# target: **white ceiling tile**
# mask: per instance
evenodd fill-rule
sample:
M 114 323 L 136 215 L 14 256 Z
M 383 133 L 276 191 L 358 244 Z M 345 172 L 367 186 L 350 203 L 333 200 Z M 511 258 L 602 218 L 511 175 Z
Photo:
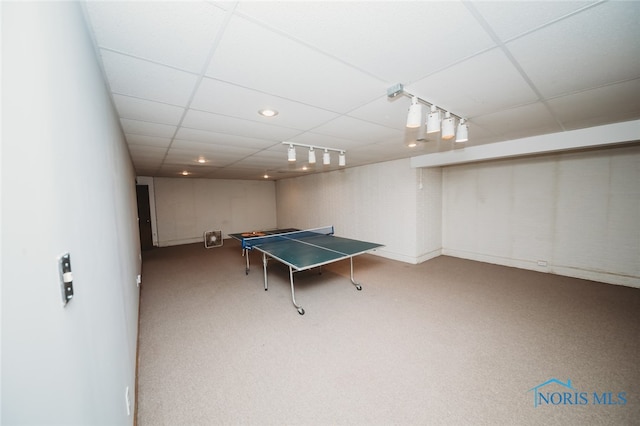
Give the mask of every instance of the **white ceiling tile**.
M 513 106 L 532 102 L 537 100 L 537 96 L 514 66 L 500 49 L 492 49 L 415 83 L 406 88 L 409 92 L 444 109 L 449 109 L 453 113 L 464 117 L 471 118 L 480 114 L 502 110 Z M 410 101 L 407 97 L 405 101 L 408 109 Z
M 281 153 L 273 154 L 265 151 L 259 152 L 240 160 L 237 164 L 238 167 L 241 167 L 257 169 L 263 169 L 280 168 L 288 164 L 286 149 Z
M 148 136 L 139 134 L 133 134 L 125 133 L 126 139 L 129 145 L 134 145 L 153 146 L 163 148 L 167 148 L 171 143 L 171 138 L 167 137 Z
M 210 64 L 207 75 L 218 79 L 289 99 L 339 113 L 343 113 L 371 100 L 371 94 L 385 92 L 387 84 L 369 75 L 289 38 L 241 18 L 233 17 Z
M 158 172 L 158 176 L 167 177 L 178 177 L 186 179 L 202 177 L 207 174 L 212 172 L 215 169 L 212 167 L 200 168 L 196 166 L 187 165 L 179 164 L 165 164 L 161 166 Z M 182 171 L 190 172 L 188 176 L 183 176 Z
M 134 160 L 139 159 L 144 159 L 157 161 L 161 161 L 164 157 L 166 153 L 167 149 L 166 148 L 146 146 L 133 145 L 129 145 L 128 149 L 132 157 L 134 157 Z
M 178 151 L 185 152 L 191 152 L 192 159 L 196 160 L 201 156 L 208 157 L 212 155 L 223 155 L 243 158 L 254 153 L 255 152 L 255 148 L 225 144 L 224 145 L 200 143 L 191 141 L 179 140 L 175 140 L 170 149 L 170 153 Z
M 594 3 L 594 1 L 480 1 L 471 3 L 471 7 L 477 9 L 493 31 L 502 41 L 506 41 L 514 37 L 535 29 Z
M 460 1 L 439 2 L 419 1 L 400 2 L 396 1 L 352 2 L 311 1 L 307 2 L 240 2 L 237 8 L 240 12 L 278 29 L 320 50 L 368 72 L 383 80 L 394 82 L 410 83 L 454 62 L 490 47 L 495 44 Z
M 390 160 L 405 158 L 409 155 L 418 155 L 423 153 L 420 148 L 410 148 L 402 144 L 373 144 L 358 149 L 352 150 L 347 158 L 347 164 L 350 164 L 354 161 L 366 163 L 371 162 L 376 162 L 375 159 L 380 157 L 381 155 Z
M 354 140 L 359 141 L 363 144 L 370 144 L 392 140 L 402 137 L 404 131 L 381 126 L 373 123 L 345 116 L 342 116 L 324 125 L 314 129 L 313 133 L 323 134 L 347 140 Z
M 511 42 L 506 45 L 537 88 L 546 97 L 552 97 L 602 85 L 612 82 L 640 77 L 640 9 L 637 2 L 606 2 Z
M 550 106 L 564 126 L 566 130 L 570 130 L 612 123 L 618 121 L 627 121 L 636 118 L 640 110 L 640 79 L 634 80 L 606 86 L 553 99 L 548 102 Z
M 113 99 L 120 117 L 125 118 L 143 121 L 154 122 L 162 124 L 178 125 L 181 118 L 184 112 L 184 108 L 179 107 L 132 97 L 114 94 Z
M 279 142 L 268 140 L 235 135 L 233 134 L 218 133 L 184 127 L 181 127 L 176 136 L 177 139 L 181 139 L 187 141 L 191 141 L 209 144 L 216 144 L 220 145 L 246 147 L 253 149 L 262 149 Z
M 198 78 L 193 74 L 105 50 L 101 50 L 101 54 L 105 71 L 110 83 L 111 90 L 116 94 L 126 95 L 186 107 Z
M 562 131 L 562 127 L 554 118 L 548 108 L 544 106 L 541 102 L 538 102 L 476 117 L 469 124 L 469 143 L 466 145 L 475 145 L 483 143 L 482 134 L 482 129 L 492 129 L 491 133 L 484 135 L 490 137 L 492 141 L 500 140 L 500 141 L 525 137 L 533 132 L 537 134 L 545 134 Z
M 298 129 L 305 129 L 316 126 L 336 117 L 337 114 L 326 110 L 320 109 L 279 97 L 241 87 L 205 77 L 201 83 L 191 104 L 192 108 L 259 122 Z M 278 111 L 278 115 L 271 117 L 261 116 L 257 111 L 268 108 Z
M 301 132 L 298 130 L 277 126 L 216 114 L 193 110 L 189 110 L 184 118 L 183 123 L 185 127 L 238 136 L 245 136 L 257 140 L 262 138 L 265 142 L 261 146 L 273 144 L 274 141 L 283 140 Z
M 108 2 L 89 1 L 85 4 L 101 47 L 103 47 L 199 73 L 203 70 L 208 55 L 217 33 L 221 30 L 225 11 L 207 2 L 190 1 L 187 8 L 182 2 L 140 2 L 136 1 Z
M 176 130 L 176 126 L 152 123 L 122 118 L 121 121 L 125 134 L 133 134 L 171 138 Z
M 369 103 L 349 112 L 348 116 L 390 127 L 395 128 L 400 130 L 404 129 L 406 125 L 408 109 L 410 104 L 409 98 L 402 96 L 390 99 L 386 95 L 386 91 L 379 98 Z
M 176 165 L 187 166 L 194 169 L 202 169 L 216 167 L 222 167 L 237 161 L 239 157 L 212 157 L 207 159 L 205 163 L 200 163 L 196 160 L 187 152 L 172 151 L 168 153 L 163 165 Z

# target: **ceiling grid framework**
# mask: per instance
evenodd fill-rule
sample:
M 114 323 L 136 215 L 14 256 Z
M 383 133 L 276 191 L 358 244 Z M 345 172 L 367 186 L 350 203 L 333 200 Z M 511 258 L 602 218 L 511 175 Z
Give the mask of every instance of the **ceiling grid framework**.
M 362 165 L 626 121 L 640 119 L 640 2 L 604 1 L 531 2 L 453 1 L 296 2 L 276 1 L 246 2 L 102 2 L 86 1 L 84 6 L 89 27 L 138 176 L 178 177 L 186 170 L 194 177 L 228 179 L 277 179 L 339 169 L 338 162 L 307 164 L 302 155 L 295 163 L 288 162 L 285 142 L 316 146 L 338 146 L 348 151 L 347 168 Z M 387 88 L 401 82 L 409 92 L 468 119 L 469 141 L 461 145 L 432 135 L 408 149 L 407 142 L 417 139 L 417 130 L 405 128 L 410 99 L 387 99 Z M 275 117 L 262 117 L 257 111 L 267 107 L 279 111 Z

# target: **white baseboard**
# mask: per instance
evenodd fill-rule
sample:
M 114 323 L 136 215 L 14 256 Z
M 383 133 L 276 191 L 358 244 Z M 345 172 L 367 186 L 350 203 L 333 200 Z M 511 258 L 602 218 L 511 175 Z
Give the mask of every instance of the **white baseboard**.
M 556 265 L 550 262 L 543 266 L 538 264 L 537 260 L 512 259 L 464 251 L 447 249 L 443 249 L 442 254 L 444 255 L 482 262 L 548 273 L 611 284 L 640 288 L 640 277 L 630 276 L 608 272 L 589 270 L 563 265 Z

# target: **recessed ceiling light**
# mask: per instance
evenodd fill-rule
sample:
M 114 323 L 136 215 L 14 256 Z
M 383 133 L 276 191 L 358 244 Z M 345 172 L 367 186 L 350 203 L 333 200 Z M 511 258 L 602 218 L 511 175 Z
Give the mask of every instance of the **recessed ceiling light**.
M 185 170 L 186 171 L 182 171 L 181 174 L 184 176 L 188 176 L 190 173 L 189 172 Z
M 202 157 L 199 157 L 197 161 L 198 161 L 198 163 L 202 164 L 206 163 L 206 159 L 205 158 L 201 156 Z
M 268 108 L 266 109 L 262 109 L 258 111 L 259 114 L 265 117 L 273 117 L 277 115 L 278 115 L 278 111 L 272 109 L 268 109 Z
M 268 179 L 269 177 L 269 175 L 268 174 L 264 174 L 263 178 L 264 176 L 264 179 Z

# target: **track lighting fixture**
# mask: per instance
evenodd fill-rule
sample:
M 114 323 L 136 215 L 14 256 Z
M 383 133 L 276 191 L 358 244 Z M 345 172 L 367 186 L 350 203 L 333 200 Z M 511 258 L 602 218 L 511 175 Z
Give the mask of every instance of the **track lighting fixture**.
M 323 150 L 323 165 L 331 165 L 331 158 L 330 151 L 339 152 L 338 163 L 339 166 L 346 166 L 346 150 L 342 149 L 332 148 L 289 142 L 282 142 L 282 144 L 288 145 L 288 161 L 292 162 L 296 161 L 295 146 L 304 147 L 309 149 L 308 156 L 308 163 L 311 165 L 316 163 L 316 150 Z
M 401 95 L 411 97 L 411 103 L 407 119 L 406 127 L 411 128 L 417 128 L 422 126 L 422 111 L 421 103 L 430 107 L 430 111 L 427 115 L 426 120 L 426 133 L 435 133 L 441 131 L 441 138 L 444 140 L 449 140 L 456 137 L 455 142 L 464 142 L 468 140 L 468 128 L 467 119 L 440 108 L 432 103 L 418 97 L 404 90 L 403 85 L 399 83 L 387 89 L 387 94 L 388 98 L 395 98 Z M 456 135 L 456 120 L 458 121 L 457 132 L 460 134 Z M 444 112 L 445 118 L 441 117 Z

